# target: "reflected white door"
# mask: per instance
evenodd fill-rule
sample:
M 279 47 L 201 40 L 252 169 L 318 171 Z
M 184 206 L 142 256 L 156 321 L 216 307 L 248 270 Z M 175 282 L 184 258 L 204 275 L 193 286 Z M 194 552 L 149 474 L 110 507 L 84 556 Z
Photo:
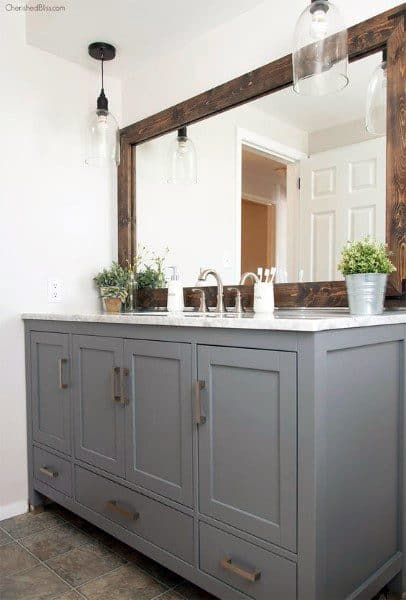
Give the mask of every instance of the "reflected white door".
M 303 269 L 304 281 L 325 281 L 343 279 L 337 268 L 342 246 L 349 240 L 354 240 L 369 235 L 381 241 L 385 241 L 386 173 L 386 138 L 383 137 L 315 154 L 301 162 L 300 225 L 300 246 L 299 269 Z

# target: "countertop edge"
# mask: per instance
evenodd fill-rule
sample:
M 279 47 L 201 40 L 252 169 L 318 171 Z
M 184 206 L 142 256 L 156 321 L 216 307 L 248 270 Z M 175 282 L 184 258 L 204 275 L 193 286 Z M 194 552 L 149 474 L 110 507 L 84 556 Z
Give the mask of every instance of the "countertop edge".
M 46 313 L 23 313 L 20 317 L 24 320 L 58 321 L 67 322 L 102 323 L 175 327 L 191 327 L 233 329 L 269 331 L 287 331 L 314 332 L 399 324 L 406 324 L 406 313 L 394 313 L 372 316 L 330 316 L 315 318 L 284 318 L 264 317 L 241 318 L 213 317 L 192 317 L 173 315 L 154 315 L 150 316 L 134 315 L 109 315 L 97 313 L 82 314 Z

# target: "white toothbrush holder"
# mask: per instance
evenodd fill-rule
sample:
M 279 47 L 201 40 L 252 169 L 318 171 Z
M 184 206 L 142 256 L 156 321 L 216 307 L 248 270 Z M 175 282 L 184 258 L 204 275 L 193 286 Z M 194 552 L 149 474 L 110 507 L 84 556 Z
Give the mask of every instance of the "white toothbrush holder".
M 273 314 L 275 306 L 274 301 L 274 287 L 273 283 L 257 282 L 254 286 L 254 298 L 253 309 L 256 314 Z

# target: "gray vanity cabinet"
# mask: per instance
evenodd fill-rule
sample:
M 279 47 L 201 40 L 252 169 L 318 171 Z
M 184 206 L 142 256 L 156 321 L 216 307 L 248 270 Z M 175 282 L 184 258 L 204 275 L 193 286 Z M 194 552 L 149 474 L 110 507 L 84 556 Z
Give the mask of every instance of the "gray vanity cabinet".
M 294 551 L 296 546 L 296 353 L 206 346 L 198 346 L 198 377 L 202 384 L 201 397 L 202 411 L 206 419 L 199 427 L 199 476 L 200 512 L 259 537 Z
M 128 403 L 126 419 L 126 476 L 129 481 L 171 499 L 187 505 L 192 505 L 193 496 L 192 485 L 192 422 L 191 399 L 192 378 L 191 365 L 191 344 L 137 340 L 124 340 L 124 363 L 128 380 Z
M 406 591 L 405 449 L 406 431 L 405 392 L 406 324 L 311 332 L 246 330 L 210 326 L 186 326 L 162 326 L 149 324 L 146 317 L 127 317 L 130 322 L 91 322 L 31 320 L 26 323 L 27 355 L 29 503 L 38 507 L 48 497 L 223 600 L 370 600 L 387 584 L 392 591 Z
M 70 404 L 69 375 L 69 338 L 67 334 L 48 332 L 32 332 L 31 337 L 31 355 L 32 423 L 33 439 L 38 442 L 64 453 L 70 454 Z
M 115 475 L 124 476 L 125 472 L 124 440 L 125 434 L 125 406 L 122 400 L 122 373 L 121 368 L 123 356 L 123 343 L 121 338 L 78 335 L 73 335 L 72 357 L 75 440 L 75 457 Z

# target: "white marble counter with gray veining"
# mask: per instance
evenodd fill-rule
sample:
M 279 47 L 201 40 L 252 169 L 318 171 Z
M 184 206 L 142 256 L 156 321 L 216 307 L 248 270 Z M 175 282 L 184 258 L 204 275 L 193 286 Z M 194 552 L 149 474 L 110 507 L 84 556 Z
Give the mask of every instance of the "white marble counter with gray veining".
M 399 324 L 406 324 L 406 310 L 388 311 L 382 315 L 372 316 L 351 316 L 346 310 L 314 309 L 275 310 L 274 315 L 257 315 L 253 313 L 245 313 L 241 316 L 231 313 L 219 316 L 214 313 L 202 314 L 190 312 L 182 313 L 147 312 L 112 315 L 99 313 L 64 314 L 52 313 L 27 313 L 22 315 L 23 320 L 41 320 L 71 322 L 105 323 L 160 326 L 217 328 L 234 329 L 296 331 L 302 331 L 315 332 L 319 331 Z

